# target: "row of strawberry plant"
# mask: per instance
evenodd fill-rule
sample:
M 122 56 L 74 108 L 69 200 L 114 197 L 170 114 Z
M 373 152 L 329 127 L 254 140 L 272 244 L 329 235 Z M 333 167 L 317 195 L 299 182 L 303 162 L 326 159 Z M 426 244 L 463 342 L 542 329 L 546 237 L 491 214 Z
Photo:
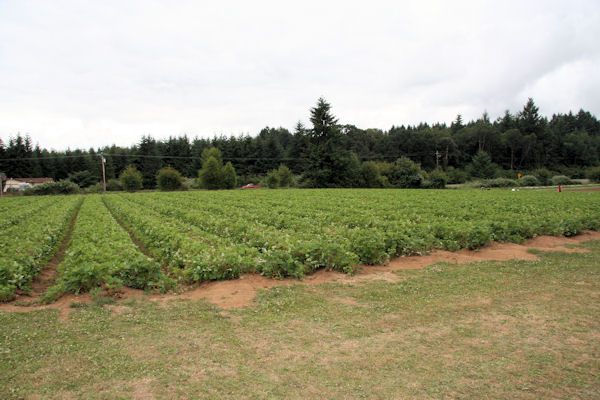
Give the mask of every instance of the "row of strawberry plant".
M 15 197 L 7 196 L 2 196 L 0 199 L 0 214 L 4 215 L 12 210 L 21 207 L 27 207 L 36 203 L 40 201 L 41 197 L 25 197 L 19 196 Z
M 305 232 L 276 229 L 256 221 L 252 222 L 227 217 L 198 210 L 185 203 L 178 205 L 171 203 L 167 196 L 119 195 L 123 199 L 160 214 L 162 218 L 171 217 L 200 229 L 205 232 L 228 239 L 235 243 L 243 244 L 257 250 L 260 254 L 257 271 L 269 276 L 301 276 L 318 268 L 322 267 L 351 272 L 354 265 L 358 263 L 358 257 L 348 249 L 349 241 L 342 237 L 327 237 L 310 234 Z M 232 208 L 231 215 L 236 212 Z
M 186 220 L 195 213 L 194 223 L 204 223 L 217 228 L 210 218 L 214 213 L 226 228 L 242 223 L 247 227 L 253 226 L 262 231 L 271 228 L 278 229 L 282 235 L 291 230 L 334 238 L 338 241 L 350 240 L 352 250 L 363 263 L 382 262 L 389 256 L 417 253 L 432 248 L 456 250 L 463 247 L 476 248 L 483 246 L 491 240 L 518 241 L 540 234 L 573 234 L 583 229 L 594 228 L 598 225 L 598 204 L 577 193 L 569 193 L 570 198 L 553 193 L 527 192 L 429 191 L 295 191 L 265 192 L 250 195 L 231 192 L 220 194 L 190 193 L 167 196 L 152 196 L 153 204 L 164 202 L 162 213 L 176 213 Z M 354 204 L 340 212 L 324 212 L 338 204 Z
M 258 250 L 224 240 L 176 220 L 159 215 L 129 202 L 116 195 L 106 195 L 103 200 L 114 216 L 124 224 L 127 228 L 151 253 L 155 257 L 169 266 L 169 271 L 174 277 L 188 281 L 199 281 L 236 278 L 242 272 L 254 269 L 258 259 Z
M 170 286 L 170 281 L 161 269 L 160 264 L 142 253 L 138 247 L 132 242 L 128 234 L 111 215 L 99 196 L 87 196 L 79 212 L 64 259 L 58 267 L 58 272 L 56 284 L 46 292 L 45 300 L 52 300 L 64 293 L 69 292 L 76 293 L 88 291 L 97 287 L 116 288 L 123 286 L 141 289 L 153 288 L 164 289 Z
M 350 228 L 342 224 L 319 225 L 318 221 L 308 219 L 304 216 L 301 222 L 298 217 L 290 216 L 292 229 L 286 229 L 272 225 L 272 214 L 263 214 L 265 207 L 251 215 L 230 204 L 202 201 L 197 201 L 185 193 L 178 194 L 126 195 L 128 199 L 146 207 L 152 208 L 164 215 L 174 216 L 202 228 L 261 249 L 278 249 L 291 255 L 280 260 L 288 259 L 285 270 L 282 265 L 275 269 L 265 266 L 264 273 L 280 276 L 300 274 L 322 267 L 348 271 L 352 271 L 353 263 L 373 264 L 386 262 L 391 256 L 420 253 L 432 247 L 434 240 L 421 231 L 415 229 L 409 222 L 394 225 L 394 230 L 384 231 L 354 227 Z M 302 204 L 302 207 L 310 207 L 310 204 Z
M 43 211 L 29 218 L 25 223 L 12 226 L 0 232 L 0 301 L 7 301 L 14 298 L 17 290 L 25 292 L 29 291 L 31 283 L 41 270 L 44 264 L 58 249 L 82 201 L 82 196 L 60 196 L 58 201 L 48 207 Z
M 450 248 L 463 247 L 477 247 L 489 240 L 504 240 L 519 241 L 540 234 L 573 234 L 583 229 L 594 228 L 598 223 L 598 207 L 589 194 L 580 193 L 526 192 L 497 191 L 491 192 L 469 191 L 409 191 L 327 190 L 321 191 L 289 191 L 286 196 L 265 194 L 260 194 L 260 208 L 250 199 L 244 198 L 243 207 L 237 199 L 227 199 L 233 205 L 263 222 L 275 226 L 298 227 L 298 218 L 303 219 L 303 224 L 316 232 L 329 225 L 347 226 L 353 228 L 370 228 L 386 231 L 395 230 L 396 226 L 413 222 L 432 225 L 433 236 L 442 240 L 442 245 Z M 472 240 L 468 239 L 467 231 L 473 231 Z M 334 212 L 337 204 L 344 212 Z M 297 207 L 299 198 L 303 206 Z M 310 215 L 316 216 L 311 223 Z
M 44 196 L 46 197 L 35 197 L 33 201 L 25 203 L 15 203 L 8 210 L 1 214 L 3 218 L 0 218 L 0 229 L 5 229 L 13 225 L 17 225 L 22 223 L 26 223 L 29 218 L 45 211 L 44 210 L 60 200 L 55 197 Z

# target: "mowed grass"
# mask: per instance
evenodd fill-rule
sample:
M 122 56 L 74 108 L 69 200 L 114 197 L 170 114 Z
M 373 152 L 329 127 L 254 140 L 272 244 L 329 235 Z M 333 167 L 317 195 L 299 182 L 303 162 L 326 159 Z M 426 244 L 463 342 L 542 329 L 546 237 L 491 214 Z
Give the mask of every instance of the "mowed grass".
M 204 302 L 177 300 L 164 304 L 145 301 L 75 308 L 66 321 L 59 321 L 59 311 L 44 310 L 21 313 L 0 312 L 0 398 L 75 398 L 98 399 L 135 398 L 278 399 L 503 398 L 600 398 L 600 241 L 583 245 L 594 252 L 585 254 L 541 253 L 542 261 L 489 262 L 463 265 L 436 264 L 421 271 L 401 271 L 399 283 L 375 282 L 361 286 L 337 285 L 279 287 L 261 291 L 252 308 L 222 311 Z

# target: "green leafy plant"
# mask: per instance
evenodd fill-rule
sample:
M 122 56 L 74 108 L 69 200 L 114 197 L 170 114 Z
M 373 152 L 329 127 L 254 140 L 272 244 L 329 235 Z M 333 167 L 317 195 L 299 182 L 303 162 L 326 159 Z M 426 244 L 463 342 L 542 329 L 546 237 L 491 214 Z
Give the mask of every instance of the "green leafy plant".
M 564 175 L 556 175 L 552 177 L 551 181 L 554 186 L 561 185 L 568 185 L 573 184 L 573 181 L 568 177 Z
M 119 179 L 122 188 L 127 191 L 132 192 L 142 189 L 142 174 L 132 165 L 130 165 L 120 174 Z
M 183 178 L 180 172 L 171 167 L 165 167 L 160 170 L 157 174 L 156 180 L 157 186 L 161 191 L 169 191 L 178 190 L 182 189 L 183 185 Z
M 535 176 L 531 175 L 525 175 L 520 178 L 518 182 L 520 186 L 538 186 L 539 182 L 537 178 Z

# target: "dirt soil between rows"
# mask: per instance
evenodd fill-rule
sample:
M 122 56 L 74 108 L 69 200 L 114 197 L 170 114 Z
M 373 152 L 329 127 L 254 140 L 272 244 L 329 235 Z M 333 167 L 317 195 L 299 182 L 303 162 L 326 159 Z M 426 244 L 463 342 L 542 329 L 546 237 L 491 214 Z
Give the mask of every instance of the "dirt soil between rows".
M 139 290 L 124 287 L 121 300 L 146 299 L 156 302 L 164 303 L 174 299 L 205 300 L 225 310 L 250 306 L 259 290 L 266 289 L 277 286 L 304 285 L 315 285 L 327 283 L 358 285 L 373 281 L 383 281 L 396 282 L 403 278 L 393 271 L 420 269 L 439 262 L 458 264 L 481 261 L 538 260 L 538 256 L 527 250 L 532 249 L 554 252 L 581 253 L 589 251 L 581 248 L 571 248 L 566 246 L 576 245 L 589 240 L 600 240 L 600 232 L 585 231 L 575 237 L 540 236 L 520 244 L 508 243 L 498 243 L 476 250 L 463 249 L 457 252 L 437 250 L 428 255 L 393 258 L 387 265 L 361 266 L 355 276 L 334 271 L 320 270 L 302 280 L 292 279 L 275 280 L 256 274 L 246 274 L 235 280 L 206 282 L 196 286 L 192 286 L 180 294 L 147 294 Z M 51 308 L 61 311 L 61 319 L 65 319 L 73 308 L 72 303 L 92 303 L 90 294 L 74 295 L 70 294 L 62 297 L 53 304 L 24 306 L 14 302 L 0 304 L 0 311 L 19 312 Z M 111 306 L 117 314 L 122 306 Z M 36 300 L 32 295 L 30 301 Z

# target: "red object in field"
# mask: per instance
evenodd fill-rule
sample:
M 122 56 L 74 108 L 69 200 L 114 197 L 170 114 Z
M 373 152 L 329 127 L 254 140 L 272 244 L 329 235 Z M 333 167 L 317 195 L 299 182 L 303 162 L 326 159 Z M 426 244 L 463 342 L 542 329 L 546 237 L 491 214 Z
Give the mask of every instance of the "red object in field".
M 260 185 L 256 185 L 254 184 L 250 183 L 242 187 L 242 189 L 247 189 L 258 188 L 262 187 Z
M 559 185 L 558 188 L 558 192 L 562 192 L 562 186 Z

